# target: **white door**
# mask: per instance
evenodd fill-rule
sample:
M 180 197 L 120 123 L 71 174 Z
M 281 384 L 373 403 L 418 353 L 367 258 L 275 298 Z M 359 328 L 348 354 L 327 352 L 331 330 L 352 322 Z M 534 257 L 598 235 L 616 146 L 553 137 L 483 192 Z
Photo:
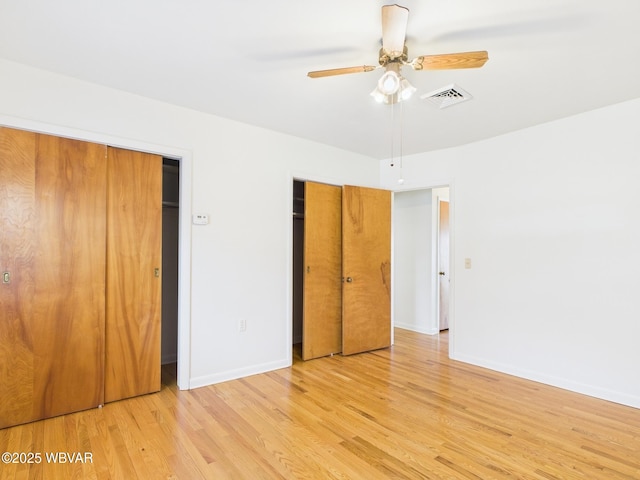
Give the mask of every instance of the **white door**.
M 450 285 L 449 236 L 449 202 L 444 200 L 438 200 L 439 214 L 438 246 L 439 298 L 438 297 L 439 304 L 439 328 L 441 331 L 449 328 L 449 289 Z

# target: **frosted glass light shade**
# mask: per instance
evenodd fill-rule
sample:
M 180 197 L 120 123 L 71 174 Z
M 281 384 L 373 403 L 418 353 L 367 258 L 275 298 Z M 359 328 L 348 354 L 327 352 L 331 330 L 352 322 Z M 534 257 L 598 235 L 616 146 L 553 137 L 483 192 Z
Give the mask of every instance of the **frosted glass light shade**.
M 399 75 L 394 71 L 390 70 L 385 72 L 378 82 L 378 87 L 381 92 L 386 95 L 391 95 L 396 93 L 400 87 L 401 81 Z

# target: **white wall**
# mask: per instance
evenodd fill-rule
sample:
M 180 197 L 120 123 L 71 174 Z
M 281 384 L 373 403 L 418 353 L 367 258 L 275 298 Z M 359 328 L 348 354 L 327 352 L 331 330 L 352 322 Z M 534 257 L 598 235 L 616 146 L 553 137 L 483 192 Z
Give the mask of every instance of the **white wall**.
M 0 60 L 0 124 L 96 141 L 112 139 L 121 146 L 165 153 L 184 152 L 189 159 L 187 172 L 192 191 L 182 192 L 181 207 L 189 208 L 181 226 L 183 260 L 189 258 L 184 251 L 190 252 L 190 264 L 186 266 L 190 290 L 182 293 L 181 315 L 188 314 L 185 339 L 182 335 L 180 353 L 191 351 L 185 360 L 187 381 L 182 386 L 198 386 L 285 366 L 291 363 L 291 237 L 292 178 L 296 176 L 377 187 L 379 176 L 378 164 L 371 159 L 311 142 L 238 123 Z M 192 227 L 188 221 L 191 212 L 210 214 L 210 225 Z M 247 332 L 238 332 L 239 319 L 246 320 Z
M 640 337 L 640 247 L 640 156 L 640 141 L 637 131 L 640 120 L 640 99 L 462 147 L 403 159 L 404 188 L 410 189 L 442 183 L 451 183 L 453 287 L 451 356 L 454 358 L 640 408 L 640 349 L 637 344 Z M 398 173 L 381 161 L 382 184 L 397 189 Z M 463 269 L 465 257 L 472 258 L 472 269 Z

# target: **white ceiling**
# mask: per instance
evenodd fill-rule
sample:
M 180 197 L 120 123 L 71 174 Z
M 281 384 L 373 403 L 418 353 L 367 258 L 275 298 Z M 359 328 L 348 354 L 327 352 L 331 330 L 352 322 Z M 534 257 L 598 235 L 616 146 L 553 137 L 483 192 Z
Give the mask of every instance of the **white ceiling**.
M 636 0 L 402 0 L 400 4 L 410 9 L 407 44 L 410 58 L 420 55 L 487 50 L 490 60 L 481 69 L 416 72 L 405 66 L 402 73 L 418 88 L 418 93 L 401 107 L 376 104 L 369 95 L 382 71 L 315 79 L 305 76 L 309 70 L 376 64 L 381 40 L 380 7 L 388 2 L 365 0 L 0 0 L 0 57 L 88 81 L 320 142 L 380 159 L 455 146 L 640 97 L 640 2 Z M 453 82 L 474 96 L 473 100 L 440 110 L 418 97 Z

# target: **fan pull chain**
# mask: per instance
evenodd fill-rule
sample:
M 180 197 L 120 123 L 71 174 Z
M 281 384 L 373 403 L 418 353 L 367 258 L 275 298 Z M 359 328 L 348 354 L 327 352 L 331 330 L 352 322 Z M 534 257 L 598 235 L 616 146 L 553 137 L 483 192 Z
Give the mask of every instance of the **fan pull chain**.
M 395 129 L 394 104 L 391 104 L 391 126 L 390 130 L 391 136 L 390 142 L 391 148 L 391 157 L 390 166 L 393 167 L 395 166 L 394 159 L 394 151 Z
M 404 183 L 403 172 L 403 136 L 404 114 L 404 103 L 402 100 L 400 103 L 400 158 L 399 162 L 400 172 L 400 177 L 398 180 L 399 185 Z

